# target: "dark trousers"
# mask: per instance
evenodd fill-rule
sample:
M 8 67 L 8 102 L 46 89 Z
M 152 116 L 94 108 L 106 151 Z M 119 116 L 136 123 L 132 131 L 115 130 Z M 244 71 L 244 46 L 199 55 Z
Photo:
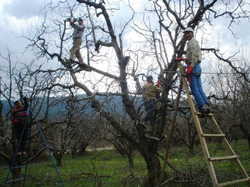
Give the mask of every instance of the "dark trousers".
M 28 129 L 25 129 L 24 128 L 25 124 L 26 126 L 26 128 L 28 128 L 28 124 L 26 125 L 27 121 L 26 123 L 27 120 L 26 119 L 24 120 L 20 120 L 18 123 L 14 124 L 14 129 L 16 136 L 16 137 L 19 142 L 22 134 L 22 131 L 23 133 L 23 134 L 20 144 L 19 150 L 17 151 L 21 152 L 25 151 L 27 138 L 28 134 Z M 23 131 L 23 129 L 24 131 L 24 133 Z
M 156 104 L 155 105 L 155 100 L 151 99 L 147 101 L 144 101 L 144 106 L 147 114 L 146 115 L 144 119 L 142 120 L 146 122 L 150 120 L 150 121 L 154 118 L 155 114 Z

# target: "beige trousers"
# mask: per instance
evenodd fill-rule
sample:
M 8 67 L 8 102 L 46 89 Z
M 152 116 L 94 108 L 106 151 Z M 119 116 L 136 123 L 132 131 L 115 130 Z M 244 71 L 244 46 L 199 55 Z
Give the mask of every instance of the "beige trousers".
M 83 63 L 83 59 L 80 52 L 80 47 L 82 43 L 82 39 L 81 38 L 77 38 L 75 39 L 74 39 L 72 48 L 70 50 L 70 59 L 73 60 L 74 56 L 75 55 L 79 62 L 79 63 Z

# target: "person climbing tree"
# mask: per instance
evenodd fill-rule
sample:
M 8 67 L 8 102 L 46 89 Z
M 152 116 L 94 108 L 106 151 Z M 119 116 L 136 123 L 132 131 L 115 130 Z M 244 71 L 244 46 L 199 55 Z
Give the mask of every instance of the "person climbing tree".
M 14 108 L 11 113 L 11 119 L 13 123 L 13 130 L 15 133 L 17 139 L 19 142 L 23 131 L 24 130 L 24 131 L 21 142 L 20 141 L 20 146 L 17 154 L 20 155 L 24 155 L 27 153 L 25 152 L 27 136 L 28 134 L 26 129 L 24 129 L 25 125 L 28 123 L 28 115 L 27 110 L 29 106 L 27 97 L 22 98 L 24 102 L 23 106 L 19 100 L 18 100 L 14 102 Z
M 80 48 L 82 43 L 82 38 L 85 28 L 85 26 L 83 24 L 83 20 L 84 19 L 80 18 L 78 20 L 78 24 L 75 24 L 76 20 L 77 22 L 77 19 L 70 19 L 69 17 L 68 21 L 69 21 L 72 28 L 74 28 L 73 37 L 73 45 L 71 49 L 70 50 L 70 60 L 72 64 L 74 56 L 78 59 L 80 68 L 81 67 L 85 67 L 83 61 L 83 59 L 80 52 Z
M 163 90 L 160 80 L 159 82 L 158 80 L 156 85 L 154 85 L 153 78 L 151 75 L 149 76 L 147 76 L 147 82 L 144 86 L 142 90 L 144 105 L 145 109 L 147 114 L 146 115 L 143 119 L 142 121 L 144 122 L 151 121 L 154 119 L 156 106 L 157 98 L 157 97 Z
M 194 32 L 192 28 L 191 27 L 187 27 L 184 31 L 185 38 L 186 38 L 188 42 L 187 44 L 186 55 L 187 59 L 185 60 L 187 64 L 187 69 L 186 73 L 192 93 L 194 96 L 196 103 L 197 103 L 199 112 L 204 113 L 210 113 L 209 103 L 205 94 L 202 87 L 201 80 L 201 76 L 202 70 L 200 66 L 201 61 L 202 59 L 201 50 L 197 40 L 194 37 Z

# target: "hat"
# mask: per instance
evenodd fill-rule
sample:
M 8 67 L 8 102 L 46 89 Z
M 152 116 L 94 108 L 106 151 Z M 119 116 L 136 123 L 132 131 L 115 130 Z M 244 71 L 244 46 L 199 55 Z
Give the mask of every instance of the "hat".
M 153 80 L 153 78 L 150 74 L 148 77 L 147 75 L 147 80 Z
M 14 102 L 15 105 L 19 102 L 21 101 L 17 100 Z
M 188 32 L 194 32 L 192 28 L 191 27 L 187 27 L 183 32 L 183 33 Z

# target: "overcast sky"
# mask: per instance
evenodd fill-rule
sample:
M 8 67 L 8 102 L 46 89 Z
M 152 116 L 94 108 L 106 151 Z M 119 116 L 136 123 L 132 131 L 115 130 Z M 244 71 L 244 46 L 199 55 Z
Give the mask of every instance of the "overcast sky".
M 8 48 L 10 52 L 14 52 L 18 58 L 23 58 L 23 54 L 24 48 L 28 45 L 27 40 L 22 39 L 20 36 L 28 34 L 30 26 L 34 19 L 38 17 L 39 11 L 42 4 L 44 0 L 0 0 L 0 32 L 1 30 L 0 39 L 0 51 L 3 56 L 6 56 L 7 52 L 6 49 Z
M 41 9 L 43 8 L 46 3 L 50 2 L 50 0 L 0 0 L 0 32 L 1 30 L 0 39 L 0 53 L 3 55 L 7 53 L 6 49 L 8 48 L 11 52 L 15 52 L 16 56 L 23 59 L 28 58 L 23 54 L 24 48 L 28 45 L 28 41 L 20 37 L 30 35 L 31 35 L 30 31 L 32 26 L 38 24 L 39 26 L 39 17 L 41 13 Z M 139 3 L 140 5 L 141 0 L 137 0 L 132 2 L 134 8 L 136 9 L 140 8 Z M 124 12 L 120 11 L 121 16 Z M 57 0 L 53 0 L 54 4 Z
M 25 35 L 30 35 L 30 29 L 32 25 L 40 23 L 36 20 L 39 20 L 40 9 L 43 7 L 46 2 L 50 2 L 50 0 L 0 0 L 0 32 L 1 30 L 0 39 L 0 53 L 5 56 L 7 52 L 7 46 L 10 52 L 14 52 L 16 57 L 18 57 L 20 61 L 30 60 L 23 52 L 25 48 L 28 44 L 28 41 L 21 38 L 20 36 Z M 233 29 L 237 35 L 237 39 L 231 37 L 230 32 L 223 32 L 227 30 L 227 19 L 224 19 L 213 26 L 214 31 L 213 36 L 215 38 L 219 38 L 219 41 L 212 40 L 208 43 L 210 47 L 217 47 L 219 42 L 221 47 L 223 45 L 223 49 L 228 51 L 234 48 L 238 45 L 248 45 L 250 40 L 250 36 L 249 31 L 250 25 L 248 21 L 241 22 L 239 26 L 234 26 Z M 142 7 L 140 2 L 143 2 L 143 0 L 136 0 L 130 2 L 136 11 Z M 120 16 L 126 14 L 121 9 Z M 202 36 L 197 36 L 198 41 Z

